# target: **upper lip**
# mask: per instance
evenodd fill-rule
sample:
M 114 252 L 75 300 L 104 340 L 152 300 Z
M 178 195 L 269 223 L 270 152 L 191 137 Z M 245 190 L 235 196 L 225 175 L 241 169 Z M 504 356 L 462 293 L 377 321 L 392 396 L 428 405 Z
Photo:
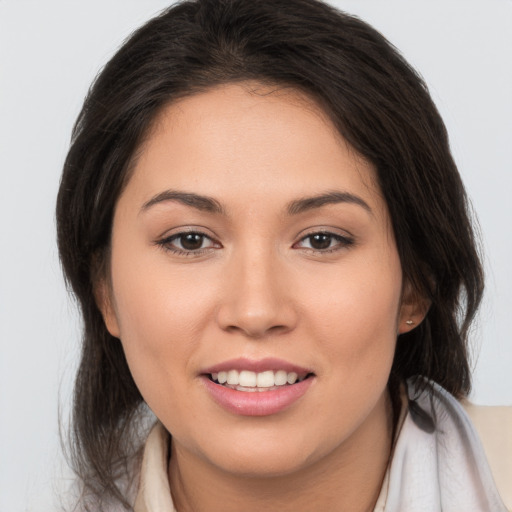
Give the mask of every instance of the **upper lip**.
M 200 373 L 207 374 L 218 373 L 222 371 L 226 371 L 233 370 L 242 371 L 244 370 L 258 373 L 271 370 L 272 371 L 276 371 L 283 370 L 289 373 L 294 372 L 300 375 L 306 375 L 312 372 L 308 369 L 281 359 L 275 358 L 266 358 L 257 360 L 245 358 L 236 358 L 219 363 L 205 369 Z

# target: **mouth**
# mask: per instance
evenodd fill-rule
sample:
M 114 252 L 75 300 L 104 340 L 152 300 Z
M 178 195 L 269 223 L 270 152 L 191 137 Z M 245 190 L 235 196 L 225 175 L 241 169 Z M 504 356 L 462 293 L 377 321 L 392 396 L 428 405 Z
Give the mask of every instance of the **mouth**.
M 201 375 L 206 391 L 214 402 L 229 412 L 237 415 L 250 416 L 266 416 L 279 413 L 291 407 L 303 397 L 314 384 L 317 376 L 309 370 L 289 363 L 283 360 L 270 358 L 257 361 L 242 358 L 225 362 L 204 370 Z
M 211 381 L 224 387 L 243 392 L 264 392 L 278 390 L 288 386 L 294 385 L 314 376 L 311 372 L 302 371 L 299 373 L 295 371 L 277 370 L 267 370 L 259 372 L 244 370 L 231 369 L 205 374 Z

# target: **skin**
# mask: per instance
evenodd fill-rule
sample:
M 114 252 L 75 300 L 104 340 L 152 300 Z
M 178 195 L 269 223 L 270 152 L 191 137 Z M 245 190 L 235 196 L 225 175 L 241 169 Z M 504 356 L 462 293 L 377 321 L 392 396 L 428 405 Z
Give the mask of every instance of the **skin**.
M 387 386 L 397 335 L 412 328 L 405 320 L 422 321 L 422 307 L 407 293 L 386 205 L 378 188 L 373 167 L 348 146 L 315 103 L 294 90 L 275 90 L 255 83 L 228 84 L 169 105 L 160 113 L 138 156 L 133 173 L 118 202 L 113 223 L 110 276 L 99 285 L 100 304 L 109 331 L 121 340 L 133 377 L 148 404 L 173 437 L 169 476 L 174 501 L 179 512 L 276 510 L 371 511 L 378 496 L 389 457 L 392 431 L 391 409 Z M 199 374 L 207 367 L 238 357 L 257 359 L 273 356 L 312 370 L 314 380 L 305 395 L 280 413 L 258 417 L 235 415 L 219 406 L 206 391 Z M 332 202 L 290 214 L 290 202 L 335 191 L 350 194 L 362 201 Z M 223 212 L 206 211 L 173 199 L 162 200 L 162 193 L 169 190 L 208 196 L 221 205 Z M 204 232 L 199 250 L 179 253 L 182 231 Z M 310 234 L 332 232 L 325 248 L 315 249 Z

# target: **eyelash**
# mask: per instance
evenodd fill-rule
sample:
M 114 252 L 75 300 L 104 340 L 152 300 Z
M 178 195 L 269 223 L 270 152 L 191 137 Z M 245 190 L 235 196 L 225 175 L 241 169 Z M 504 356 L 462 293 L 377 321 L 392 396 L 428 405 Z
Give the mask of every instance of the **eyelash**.
M 199 231 L 184 231 L 172 235 L 156 242 L 156 244 L 166 251 L 179 255 L 179 256 L 192 257 L 200 256 L 214 249 L 222 247 L 219 243 L 214 241 L 211 237 L 204 233 Z M 336 252 L 354 245 L 355 241 L 352 237 L 344 236 L 327 231 L 315 231 L 303 237 L 291 247 L 305 250 L 314 254 L 328 254 Z M 183 248 L 172 247 L 172 243 L 177 240 L 182 239 L 188 235 L 194 235 L 202 238 L 202 243 L 209 239 L 213 246 L 197 249 L 192 249 L 188 250 Z M 322 249 L 316 249 L 312 247 L 298 247 L 298 245 L 309 239 L 311 244 L 311 239 L 316 236 L 324 236 L 329 238 L 331 242 L 336 240 L 335 246 Z
M 300 239 L 294 246 L 294 247 L 308 239 L 312 240 L 311 239 L 316 236 L 324 236 L 329 238 L 332 243 L 333 240 L 337 242 L 333 247 L 329 247 L 325 249 L 316 249 L 312 247 L 304 247 L 302 248 L 314 254 L 328 254 L 336 252 L 350 247 L 354 245 L 355 241 L 352 237 L 345 236 L 327 231 L 317 231 L 310 233 Z
M 180 256 L 191 257 L 200 256 L 218 247 L 209 247 L 192 250 L 180 249 L 172 246 L 172 243 L 177 240 L 182 239 L 188 235 L 194 235 L 202 238 L 202 242 L 209 239 L 212 243 L 212 245 L 221 246 L 211 238 L 211 237 L 204 233 L 199 231 L 184 231 L 172 235 L 156 242 L 156 244 L 166 251 L 176 254 Z

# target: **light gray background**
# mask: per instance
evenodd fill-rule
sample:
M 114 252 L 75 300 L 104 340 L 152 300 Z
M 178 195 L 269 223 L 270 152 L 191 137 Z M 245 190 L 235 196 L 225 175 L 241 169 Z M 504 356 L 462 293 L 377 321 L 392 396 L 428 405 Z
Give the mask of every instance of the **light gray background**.
M 92 78 L 131 31 L 170 2 L 159 0 L 90 0 L 81 2 L 65 0 L 0 0 L 0 453 L 0 512 L 56 510 L 52 497 L 68 484 L 60 453 L 58 433 L 58 395 L 66 419 L 72 378 L 78 354 L 79 320 L 64 287 L 57 258 L 53 212 L 60 172 L 72 126 Z M 512 346 L 509 333 L 509 319 L 512 313 L 512 70 L 512 2 L 508 0 L 340 0 L 332 3 L 365 19 L 384 33 L 423 74 L 450 131 L 453 151 L 480 220 L 486 257 L 487 281 L 486 299 L 475 334 L 475 382 L 472 400 L 482 404 L 512 404 Z

